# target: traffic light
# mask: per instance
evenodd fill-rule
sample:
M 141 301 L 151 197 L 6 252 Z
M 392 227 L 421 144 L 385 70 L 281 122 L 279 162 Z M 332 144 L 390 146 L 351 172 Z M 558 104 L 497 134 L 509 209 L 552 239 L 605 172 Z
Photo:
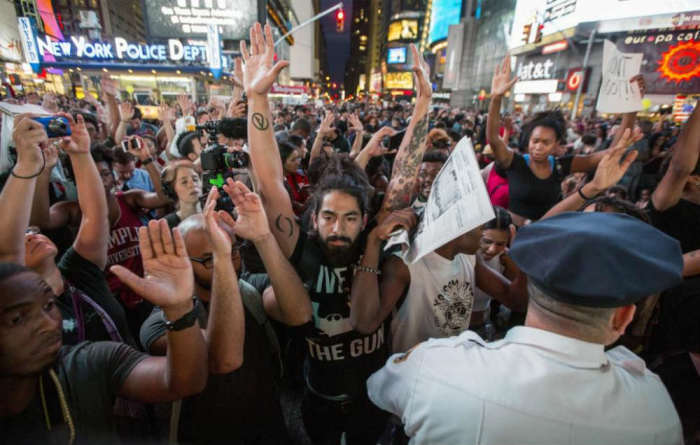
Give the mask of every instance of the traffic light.
M 542 39 L 542 35 L 544 26 L 543 24 L 539 24 L 537 27 L 534 43 L 540 43 Z
M 336 28 L 338 32 L 343 32 L 344 28 L 345 15 L 343 9 L 338 9 L 337 13 L 336 14 Z
M 524 44 L 525 44 L 529 43 L 529 39 L 531 31 L 532 25 L 533 24 L 527 24 L 523 26 L 523 33 L 522 40 Z

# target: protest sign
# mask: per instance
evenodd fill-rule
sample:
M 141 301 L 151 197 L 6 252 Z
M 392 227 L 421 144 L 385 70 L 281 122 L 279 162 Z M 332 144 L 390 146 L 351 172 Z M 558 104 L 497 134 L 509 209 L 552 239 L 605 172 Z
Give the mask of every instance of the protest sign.
M 621 53 L 611 41 L 605 39 L 604 46 L 602 72 L 602 81 L 596 108 L 598 112 L 611 113 L 623 113 L 643 110 L 641 93 L 637 82 L 629 82 L 632 77 L 639 74 L 643 55 L 639 53 Z

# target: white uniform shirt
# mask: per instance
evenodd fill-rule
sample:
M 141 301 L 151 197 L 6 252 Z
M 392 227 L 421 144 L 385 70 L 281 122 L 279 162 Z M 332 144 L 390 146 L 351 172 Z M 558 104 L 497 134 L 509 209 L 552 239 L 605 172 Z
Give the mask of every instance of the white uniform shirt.
M 442 338 L 456 335 L 468 329 L 472 310 L 473 301 L 475 255 L 458 254 L 451 260 L 443 257 L 434 252 L 430 252 L 414 264 L 406 263 L 411 277 L 405 300 L 394 315 L 391 326 L 393 352 L 402 352 L 430 338 Z
M 457 337 L 427 341 L 409 353 L 390 357 L 386 365 L 368 379 L 368 395 L 376 405 L 399 416 L 413 444 L 491 444 L 496 445 L 557 444 L 613 445 L 682 444 L 682 432 L 679 417 L 666 390 L 657 375 L 647 370 L 643 361 L 625 347 L 617 347 L 605 353 L 602 345 L 590 343 L 538 329 L 523 326 L 511 329 L 503 340 L 486 344 L 475 332 L 467 331 Z

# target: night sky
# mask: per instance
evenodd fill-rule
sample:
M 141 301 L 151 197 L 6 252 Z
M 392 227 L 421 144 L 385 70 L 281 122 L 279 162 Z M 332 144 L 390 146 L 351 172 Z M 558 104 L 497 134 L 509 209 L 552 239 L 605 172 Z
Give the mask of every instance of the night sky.
M 321 23 L 322 31 L 326 37 L 328 61 L 328 65 L 332 81 L 342 84 L 344 80 L 345 67 L 350 51 L 350 27 L 352 19 L 352 0 L 343 0 L 345 16 L 345 24 L 343 34 L 336 31 L 336 11 L 320 19 Z M 325 10 L 336 4 L 340 0 L 321 0 L 321 11 Z

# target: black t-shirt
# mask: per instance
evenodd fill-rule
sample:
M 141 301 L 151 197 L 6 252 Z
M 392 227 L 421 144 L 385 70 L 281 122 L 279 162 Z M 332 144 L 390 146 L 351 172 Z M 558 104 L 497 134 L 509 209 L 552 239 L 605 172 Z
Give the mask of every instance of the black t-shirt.
M 135 366 L 147 356 L 122 343 L 108 342 L 84 342 L 74 346 L 64 346 L 59 353 L 59 357 L 53 368 L 58 376 L 76 431 L 76 444 L 119 444 L 120 442 L 114 428 L 112 414 L 116 395 Z M 40 391 L 38 387 L 34 398 L 28 407 L 17 415 L 0 419 L 3 442 L 9 444 L 68 444 L 69 429 L 63 417 L 56 388 L 47 371 L 41 376 L 45 397 L 47 411 L 51 420 L 52 432 L 48 432 Z
M 308 237 L 302 232 L 290 259 L 309 294 L 312 303 L 313 315 L 312 321 L 303 327 L 308 363 L 308 383 L 316 392 L 332 396 L 344 394 L 354 397 L 361 397 L 366 391 L 365 383 L 370 374 L 382 367 L 386 358 L 385 333 L 383 324 L 373 334 L 365 335 L 353 330 L 350 320 L 350 297 L 355 261 L 349 262 L 348 266 L 334 267 L 325 263 L 324 256 L 318 241 Z
M 57 303 L 62 315 L 63 341 L 65 345 L 74 345 L 80 342 L 78 321 L 75 307 L 81 312 L 84 323 L 85 340 L 94 341 L 108 341 L 113 340 L 98 313 L 88 304 L 84 302 L 74 302 L 74 293 L 71 286 L 84 294 L 100 306 L 111 318 L 125 343 L 134 345 L 134 341 L 129 330 L 124 309 L 109 290 L 104 272 L 93 263 L 83 257 L 71 247 L 66 252 L 57 265 L 63 277 L 67 282 L 64 291 L 57 299 Z
M 700 205 L 691 202 L 681 198 L 676 205 L 662 212 L 655 209 L 651 199 L 646 207 L 653 226 L 680 241 L 682 252 L 685 253 L 700 249 Z
M 540 179 L 533 173 L 528 164 L 528 155 L 524 156 L 514 152 L 511 164 L 505 171 L 509 186 L 509 207 L 512 212 L 532 220 L 538 220 L 561 199 L 561 181 L 570 173 L 573 156 L 564 156 L 559 158 L 549 157 L 552 173 L 547 179 Z
M 286 432 L 280 404 L 280 376 L 279 358 L 270 344 L 265 329 L 244 305 L 245 320 L 244 364 L 235 371 L 222 375 L 209 374 L 206 389 L 201 393 L 183 400 L 180 415 L 178 439 L 180 443 L 273 444 L 286 443 Z M 148 351 L 152 343 L 167 332 L 162 311 L 157 307 L 142 326 L 140 338 L 143 346 Z M 262 307 L 261 295 L 249 284 L 239 279 L 239 288 L 243 299 L 257 298 Z M 208 315 L 204 309 L 200 314 L 200 326 L 206 326 Z

